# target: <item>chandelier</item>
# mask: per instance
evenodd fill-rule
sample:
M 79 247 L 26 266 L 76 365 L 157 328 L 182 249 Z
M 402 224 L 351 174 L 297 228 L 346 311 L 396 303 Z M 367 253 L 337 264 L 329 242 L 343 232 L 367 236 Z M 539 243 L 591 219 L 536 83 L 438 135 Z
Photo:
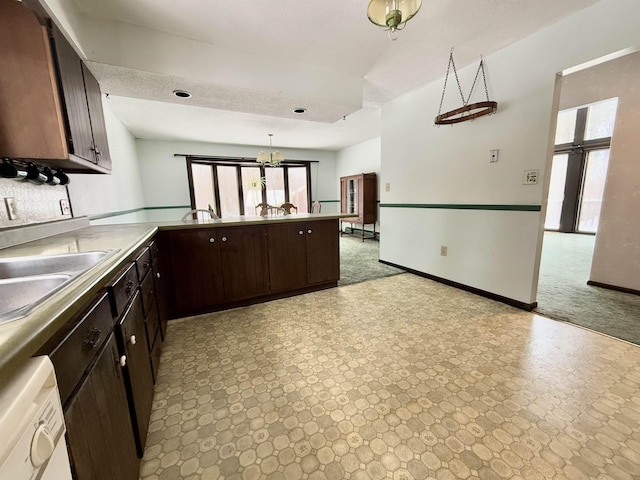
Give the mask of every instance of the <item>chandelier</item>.
M 263 151 L 260 151 L 257 156 L 256 161 L 263 166 L 278 167 L 284 160 L 284 156 L 278 151 L 272 151 L 272 140 L 273 134 L 268 134 L 269 138 L 269 144 L 270 146 L 268 154 Z
M 407 21 L 411 19 L 419 10 L 421 6 L 422 0 L 371 0 L 367 10 L 367 14 L 370 21 L 388 31 L 389 38 L 392 40 L 397 40 L 397 31 L 402 30 L 405 26 Z

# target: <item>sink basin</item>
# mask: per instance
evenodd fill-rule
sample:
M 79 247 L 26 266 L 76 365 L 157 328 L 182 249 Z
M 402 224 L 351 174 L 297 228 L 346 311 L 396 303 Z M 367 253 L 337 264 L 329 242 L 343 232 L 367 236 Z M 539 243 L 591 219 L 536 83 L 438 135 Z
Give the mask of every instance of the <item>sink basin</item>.
M 83 271 L 97 264 L 111 252 L 107 251 L 92 251 L 94 252 L 75 253 L 54 255 L 30 256 L 26 257 L 0 258 L 0 279 L 6 279 L 20 277 L 66 272 L 72 272 Z
M 6 258 L 0 258 L 0 324 L 14 320 L 28 314 L 45 300 L 83 273 L 119 250 L 108 250 L 77 253 Z
M 31 307 L 35 307 L 38 303 L 54 293 L 73 277 L 71 274 L 54 274 L 50 275 L 40 275 L 0 280 L 0 323 L 14 319 L 27 313 Z

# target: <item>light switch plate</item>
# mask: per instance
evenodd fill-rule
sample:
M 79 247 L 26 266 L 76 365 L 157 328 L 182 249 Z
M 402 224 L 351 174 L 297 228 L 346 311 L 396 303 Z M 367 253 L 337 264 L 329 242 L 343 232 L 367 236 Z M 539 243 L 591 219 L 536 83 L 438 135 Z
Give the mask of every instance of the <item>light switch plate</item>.
M 15 220 L 19 217 L 17 209 L 17 201 L 12 197 L 5 197 L 4 199 L 7 212 L 9 220 Z
M 538 183 L 539 170 L 535 169 L 535 170 L 524 170 L 523 184 L 526 185 L 534 185 Z
M 490 159 L 489 163 L 497 163 L 499 158 L 499 150 L 497 149 L 492 149 L 494 150 L 490 150 Z
M 388 192 L 390 191 L 390 183 L 386 183 L 385 186 L 385 191 Z

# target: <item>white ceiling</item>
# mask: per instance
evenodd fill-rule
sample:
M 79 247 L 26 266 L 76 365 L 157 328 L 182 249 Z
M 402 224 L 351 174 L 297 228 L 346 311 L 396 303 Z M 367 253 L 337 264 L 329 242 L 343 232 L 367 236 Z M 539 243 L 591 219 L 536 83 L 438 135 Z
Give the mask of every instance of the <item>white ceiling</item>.
M 274 146 L 335 150 L 379 136 L 381 105 L 444 75 L 452 46 L 458 68 L 469 64 L 599 1 L 589 0 L 424 0 L 420 11 L 399 34 L 398 41 L 389 41 L 387 34 L 369 22 L 366 15 L 367 0 L 180 0 L 45 0 L 52 8 L 60 3 L 66 12 L 55 16 L 70 38 L 74 38 L 109 99 L 112 110 L 138 138 L 187 140 L 258 145 L 266 143 L 268 133 L 274 133 Z M 193 97 L 184 101 L 170 94 L 176 88 L 192 91 Z M 290 111 L 297 106 L 309 109 L 305 116 L 295 116 Z M 499 91 L 491 94 L 499 102 Z

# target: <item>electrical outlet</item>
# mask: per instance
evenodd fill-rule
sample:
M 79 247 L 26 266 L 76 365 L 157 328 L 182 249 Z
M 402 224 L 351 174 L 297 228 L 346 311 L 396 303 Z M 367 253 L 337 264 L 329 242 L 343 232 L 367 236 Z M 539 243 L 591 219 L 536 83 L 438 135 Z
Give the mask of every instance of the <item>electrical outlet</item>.
M 443 256 L 447 256 L 448 251 L 448 247 L 444 245 L 441 246 L 440 255 Z
M 497 149 L 492 149 L 494 150 L 490 150 L 490 158 L 489 163 L 497 163 L 499 158 L 499 150 Z
M 69 215 L 70 213 L 70 208 L 69 201 L 66 199 L 61 199 L 60 202 L 61 215 Z
M 385 191 L 388 192 L 390 191 L 390 183 L 386 183 L 385 186 Z
M 19 215 L 17 209 L 17 201 L 12 197 L 5 197 L 4 199 L 7 211 L 8 217 L 11 220 L 15 220 L 19 218 Z

